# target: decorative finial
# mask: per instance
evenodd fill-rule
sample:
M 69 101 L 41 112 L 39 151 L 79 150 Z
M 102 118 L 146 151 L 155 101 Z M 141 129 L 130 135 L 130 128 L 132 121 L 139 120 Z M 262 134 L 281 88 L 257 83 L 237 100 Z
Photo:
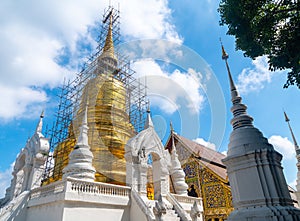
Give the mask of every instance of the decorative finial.
M 44 110 L 43 110 L 40 115 L 40 119 L 38 124 L 36 128 L 36 133 L 41 133 L 42 132 L 43 120 L 42 120 L 44 117 Z
M 298 145 L 292 129 L 289 120 L 290 122 L 290 120 L 287 115 L 285 111 L 284 112 L 285 121 L 287 122 L 289 129 L 291 133 L 294 144 L 295 149 L 297 154 L 299 153 L 297 153 L 298 151 L 296 150 L 299 150 L 299 146 Z
M 170 121 L 170 130 L 172 134 L 174 131 L 173 124 L 172 126 L 172 121 Z
M 220 40 L 222 51 L 222 58 L 223 60 L 227 60 L 229 57 L 229 56 L 226 52 L 222 43 L 221 38 L 218 40 Z
M 222 59 L 225 60 L 227 70 L 230 83 L 230 89 L 232 93 L 231 92 L 232 98 L 233 101 L 234 97 L 237 97 L 238 95 L 233 79 L 231 73 L 228 63 L 228 61 L 227 61 L 229 57 L 229 56 L 226 52 L 222 43 L 221 41 L 222 57 Z
M 230 86 L 231 96 L 231 100 L 233 105 L 231 109 L 232 112 L 234 117 L 231 121 L 234 130 L 238 128 L 245 127 L 253 127 L 252 123 L 253 119 L 252 117 L 247 114 L 246 109 L 247 111 L 247 106 L 241 103 L 242 99 L 239 95 L 234 83 L 230 70 L 228 63 L 228 57 L 229 57 L 225 50 L 223 45 L 221 41 L 222 55 L 222 59 L 225 60 L 226 67 L 227 69 Z
M 285 111 L 284 110 L 285 121 L 287 122 L 291 121 L 290 120 L 287 115 Z
M 147 113 L 147 117 L 145 125 L 145 129 L 149 128 L 150 127 L 154 127 L 153 124 L 151 117 L 150 102 L 149 100 L 148 102 Z
M 40 118 L 44 118 L 44 111 L 43 109 L 40 115 Z

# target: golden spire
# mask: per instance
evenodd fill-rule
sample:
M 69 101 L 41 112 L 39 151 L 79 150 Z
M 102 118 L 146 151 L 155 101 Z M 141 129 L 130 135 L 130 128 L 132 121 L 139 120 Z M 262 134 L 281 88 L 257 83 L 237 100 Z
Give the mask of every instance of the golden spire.
M 112 13 L 110 16 L 110 21 L 108 31 L 106 38 L 105 43 L 102 54 L 101 56 L 104 57 L 109 57 L 115 59 L 114 50 L 113 38 L 112 29 Z
M 229 57 L 224 48 L 223 44 L 221 42 L 222 52 L 222 59 L 228 59 L 228 57 Z

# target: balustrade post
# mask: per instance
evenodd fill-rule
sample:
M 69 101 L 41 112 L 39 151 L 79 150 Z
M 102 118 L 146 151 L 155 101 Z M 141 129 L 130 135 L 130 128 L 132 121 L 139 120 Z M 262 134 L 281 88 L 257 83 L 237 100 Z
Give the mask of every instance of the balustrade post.
M 73 189 L 73 192 L 76 188 L 76 187 L 72 181 L 66 180 L 64 184 L 64 185 L 66 192 L 71 192 Z

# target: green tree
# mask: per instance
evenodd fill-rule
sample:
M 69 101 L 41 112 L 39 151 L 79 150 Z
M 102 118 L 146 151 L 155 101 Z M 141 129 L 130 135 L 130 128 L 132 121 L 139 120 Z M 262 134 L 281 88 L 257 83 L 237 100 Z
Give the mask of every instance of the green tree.
M 285 69 L 289 69 L 286 82 L 283 86 L 286 88 L 291 85 L 296 84 L 300 89 L 300 4 L 300 0 L 221 0 L 218 10 L 221 16 L 220 25 L 228 25 L 228 30 L 227 34 L 236 36 L 236 49 L 240 49 L 244 51 L 244 55 L 254 59 L 259 56 L 266 55 L 269 59 L 269 69 L 273 71 Z

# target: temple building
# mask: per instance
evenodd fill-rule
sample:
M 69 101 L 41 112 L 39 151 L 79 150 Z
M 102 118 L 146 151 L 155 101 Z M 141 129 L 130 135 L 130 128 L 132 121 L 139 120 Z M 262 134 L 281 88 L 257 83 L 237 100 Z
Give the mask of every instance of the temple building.
M 231 190 L 226 167 L 222 161 L 227 156 L 223 154 L 202 145 L 192 140 L 186 138 L 178 134 L 172 130 L 172 123 L 170 127 L 171 128 L 170 135 L 166 143 L 165 148 L 171 151 L 173 144 L 176 146 L 178 157 L 186 176 L 185 180 L 189 187 L 189 190 L 194 189 L 197 197 L 201 197 L 203 201 L 203 220 L 208 221 L 217 221 L 226 220 L 229 215 L 233 210 Z M 289 186 L 287 186 L 291 198 L 293 203 L 294 207 L 299 208 L 299 202 L 298 191 Z M 296 151 L 298 146 L 294 135 L 289 124 L 289 126 L 295 145 L 295 149 Z M 285 118 L 288 123 L 289 120 L 285 113 Z M 297 154 L 297 159 L 300 157 Z
M 101 35 L 103 40 L 99 44 L 98 51 L 73 82 L 68 83 L 63 86 L 56 122 L 50 133 L 49 140 L 42 135 L 42 114 L 35 133 L 17 158 L 10 187 L 7 190 L 5 198 L 0 201 L 1 207 L 0 220 L 30 221 L 49 220 L 65 221 L 70 220 L 96 220 L 100 217 L 106 220 L 139 221 L 153 220 L 203 220 L 203 212 L 202 199 L 186 195 L 188 187 L 185 181 L 185 174 L 181 166 L 175 146 L 171 150 L 166 150 L 155 130 L 151 119 L 150 104 L 147 102 L 143 85 L 135 79 L 129 65 L 129 61 L 125 61 L 119 53 L 114 50 L 114 42 L 118 41 L 118 27 L 119 12 L 110 6 L 103 16 L 103 31 Z
M 178 156 L 181 164 L 186 176 L 185 179 L 189 187 L 189 191 L 195 189 L 196 195 L 188 194 L 191 196 L 201 197 L 203 201 L 204 217 L 204 221 L 220 221 L 225 220 L 233 209 L 231 191 L 229 184 L 226 168 L 222 161 L 226 156 L 216 151 L 197 143 L 177 134 L 171 129 L 171 133 L 165 146 L 165 148 L 171 151 L 173 144 L 176 146 Z

